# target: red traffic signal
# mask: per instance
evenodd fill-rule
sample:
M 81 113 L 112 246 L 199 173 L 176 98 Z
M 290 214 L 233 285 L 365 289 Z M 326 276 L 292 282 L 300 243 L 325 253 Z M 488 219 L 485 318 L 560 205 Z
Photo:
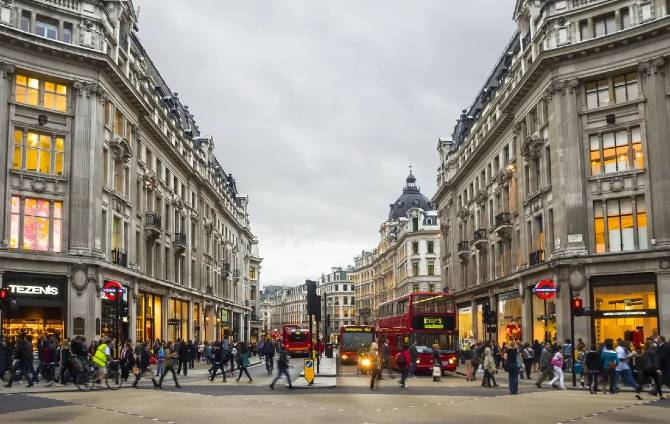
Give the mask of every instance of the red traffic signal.
M 0 301 L 4 302 L 8 297 L 7 290 L 6 288 L 0 288 Z
M 572 311 L 574 316 L 581 316 L 584 314 L 584 310 L 583 301 L 580 296 L 577 296 L 572 299 L 571 306 Z

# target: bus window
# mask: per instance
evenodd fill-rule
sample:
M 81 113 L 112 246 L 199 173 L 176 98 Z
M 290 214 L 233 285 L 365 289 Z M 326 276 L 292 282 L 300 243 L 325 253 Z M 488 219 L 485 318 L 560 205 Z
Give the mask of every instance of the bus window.
M 422 314 L 441 313 L 453 313 L 454 309 L 453 300 L 447 297 L 440 295 L 414 295 L 412 304 L 414 313 Z

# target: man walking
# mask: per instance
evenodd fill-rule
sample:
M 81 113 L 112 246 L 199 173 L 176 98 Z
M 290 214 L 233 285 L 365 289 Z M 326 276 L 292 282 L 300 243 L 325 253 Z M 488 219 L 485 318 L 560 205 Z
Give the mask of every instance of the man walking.
M 418 352 L 416 346 L 416 340 L 414 340 L 411 344 L 409 348 L 410 360 L 409 366 L 410 366 L 409 372 L 412 377 L 415 377 L 416 365 L 416 364 L 418 357 Z
M 155 378 L 151 378 L 155 388 L 162 389 L 162 383 L 167 372 L 171 372 L 176 388 L 181 388 L 178 382 L 174 366 L 174 361 L 177 355 L 174 351 L 174 345 L 168 345 L 166 348 L 166 354 L 164 370 L 160 377 L 159 381 L 160 382 L 156 383 Z M 185 344 L 181 343 L 182 347 Z
M 401 373 L 400 387 L 405 389 L 406 385 L 405 382 L 408 375 L 410 371 L 410 367 L 411 357 L 408 345 L 404 345 L 402 351 L 397 355 L 396 359 L 396 363 L 400 369 Z
M 270 385 L 270 389 L 274 390 L 274 386 L 279 379 L 284 375 L 288 381 L 288 385 L 289 389 L 293 390 L 293 388 L 288 370 L 289 366 L 288 358 L 286 353 L 284 349 L 280 347 L 279 353 L 279 357 L 277 361 L 277 368 L 278 370 L 277 375 Z
M 545 343 L 544 347 L 541 352 L 539 360 L 540 374 L 535 384 L 539 388 L 541 387 L 544 380 L 553 378 L 553 367 L 551 364 L 552 355 L 551 350 L 551 343 Z
M 33 358 L 32 345 L 29 336 L 22 336 L 17 341 L 15 349 L 15 358 L 10 371 L 8 381 L 5 387 L 11 388 L 15 377 L 16 371 L 20 370 L 22 374 L 26 379 L 29 387 L 33 386 L 33 379 L 31 370 L 32 366 L 31 365 Z
M 9 360 L 9 348 L 4 340 L 4 336 L 0 333 L 0 381 L 4 381 L 4 376 Z

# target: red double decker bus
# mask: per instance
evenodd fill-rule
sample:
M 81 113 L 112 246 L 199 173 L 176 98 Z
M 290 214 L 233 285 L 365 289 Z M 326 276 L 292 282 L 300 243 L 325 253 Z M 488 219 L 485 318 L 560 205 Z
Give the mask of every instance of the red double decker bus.
M 284 350 L 290 355 L 296 355 L 300 354 L 305 355 L 309 354 L 310 331 L 303 329 L 300 325 L 294 324 L 288 324 L 283 326 L 282 331 L 282 342 Z
M 418 357 L 415 370 L 425 372 L 433 370 L 433 363 L 432 346 L 437 345 L 441 360 L 442 371 L 455 371 L 458 364 L 456 349 L 458 334 L 454 299 L 452 295 L 442 292 L 418 292 L 406 295 L 380 305 L 375 328 L 380 344 L 387 340 L 389 344 L 391 356 L 391 366 L 396 367 L 395 358 L 397 354 L 402 351 L 403 346 L 416 342 Z
M 347 325 L 340 327 L 339 348 L 339 356 L 342 363 L 358 363 L 358 354 L 361 349 L 368 351 L 371 343 L 374 339 L 374 334 L 373 327 L 368 325 Z

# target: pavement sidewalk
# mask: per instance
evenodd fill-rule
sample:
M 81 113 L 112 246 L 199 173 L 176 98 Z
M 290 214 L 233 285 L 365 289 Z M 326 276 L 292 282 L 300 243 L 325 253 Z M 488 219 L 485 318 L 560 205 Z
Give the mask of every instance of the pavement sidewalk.
M 588 387 L 581 387 L 579 373 L 576 378 L 576 386 L 572 385 L 573 373 L 564 372 L 564 383 L 567 390 L 578 390 L 587 391 Z M 525 386 L 534 386 L 538 376 L 538 372 L 532 372 L 530 380 L 523 378 L 519 378 L 519 383 L 520 387 Z M 508 385 L 508 373 L 501 368 L 495 376 L 497 382 L 506 386 Z M 618 384 L 618 392 L 628 392 L 632 393 L 636 391 L 632 387 L 621 384 Z M 459 366 L 456 371 L 455 374 L 465 377 L 465 366 Z M 483 377 L 483 371 L 480 367 L 476 375 L 477 380 L 481 381 Z M 542 387 L 548 389 L 553 389 L 548 384 L 549 380 L 545 380 Z M 602 393 L 602 386 L 598 388 Z
M 319 373 L 315 375 L 315 379 L 310 386 L 304 378 L 304 371 L 301 371 L 300 376 L 292 385 L 297 389 L 314 389 L 335 388 L 337 384 L 337 362 L 336 357 L 330 358 L 322 357 L 320 360 L 319 369 Z
M 70 381 L 65 387 L 59 383 L 53 383 L 50 387 L 42 378 L 40 382 L 31 387 L 27 387 L 25 381 L 15 382 L 11 388 L 4 387 L 5 381 L 0 386 L 0 395 L 5 394 L 20 394 L 43 393 L 72 392 L 78 391 L 77 387 Z M 180 383 L 184 383 L 192 381 L 202 380 L 206 378 L 210 365 L 204 361 L 195 364 L 195 368 L 188 370 L 188 376 L 183 375 L 179 376 Z M 151 367 L 152 375 L 148 372 L 143 376 L 138 384 L 139 388 L 148 387 L 154 387 L 150 377 L 155 377 L 155 365 Z M 121 389 L 131 388 L 135 377 L 131 374 L 128 381 L 121 386 Z M 250 358 L 250 367 L 256 366 L 264 362 L 258 358 Z M 108 390 L 103 381 L 96 389 Z M 9 376 L 6 373 L 5 377 Z

